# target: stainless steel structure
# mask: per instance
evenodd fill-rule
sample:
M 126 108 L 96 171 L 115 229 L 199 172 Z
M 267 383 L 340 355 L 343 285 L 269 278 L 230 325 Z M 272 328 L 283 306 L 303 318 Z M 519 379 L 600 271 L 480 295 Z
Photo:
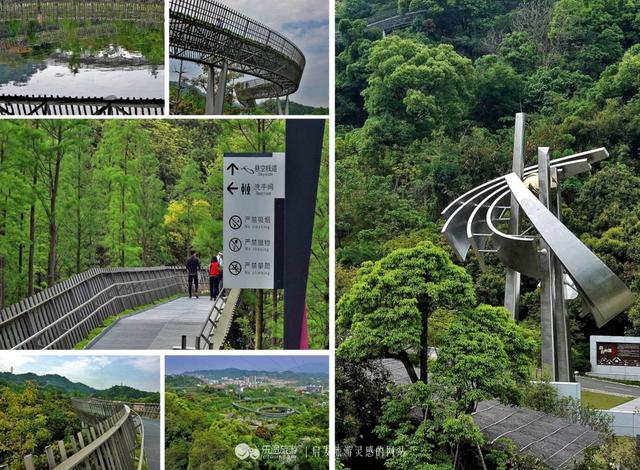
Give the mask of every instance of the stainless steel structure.
M 170 0 L 170 58 L 195 62 L 208 67 L 209 75 L 205 113 L 219 115 L 223 113 L 223 99 L 229 70 L 254 76 L 261 80 L 240 83 L 235 90 L 241 103 L 247 104 L 262 98 L 288 97 L 298 89 L 306 63 L 304 55 L 294 43 L 275 31 L 213 0 Z M 214 69 L 221 70 L 215 87 Z
M 513 172 L 483 184 L 457 198 L 443 212 L 447 219 L 442 231 L 461 260 L 465 260 L 470 249 L 476 254 L 481 267 L 485 269 L 485 255 L 492 252 L 506 266 L 505 307 L 512 312 L 514 318 L 518 318 L 521 274 L 540 280 L 541 303 L 542 364 L 551 374 L 553 380 L 568 381 L 572 380 L 564 283 L 568 280 L 575 285 L 582 298 L 586 313 L 590 313 L 600 328 L 632 304 L 632 294 L 619 278 L 562 223 L 560 182 L 564 178 L 588 171 L 592 165 L 608 157 L 606 149 L 600 148 L 550 161 L 550 150 L 544 147 L 538 148 L 538 165 L 524 167 L 525 114 L 517 114 L 514 138 Z M 537 196 L 522 181 L 527 178 L 537 180 Z M 525 232 L 521 230 L 521 212 L 527 219 L 530 226 Z M 556 189 L 556 196 L 554 200 L 552 189 Z M 506 225 L 507 233 L 501 228 Z

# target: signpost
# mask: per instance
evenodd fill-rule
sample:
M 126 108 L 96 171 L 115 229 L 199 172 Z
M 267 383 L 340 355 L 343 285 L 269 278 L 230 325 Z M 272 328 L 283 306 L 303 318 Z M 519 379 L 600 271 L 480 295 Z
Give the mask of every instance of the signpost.
M 285 153 L 264 153 L 262 154 L 224 154 L 224 229 L 223 233 L 224 269 L 224 288 L 272 289 L 275 287 L 276 251 L 276 200 L 285 198 Z
M 223 233 L 224 269 L 224 287 L 246 289 L 284 289 L 283 348 L 288 349 L 306 348 L 307 343 L 306 296 L 325 124 L 324 119 L 291 119 L 286 121 L 286 158 L 284 153 L 224 154 L 224 229 Z

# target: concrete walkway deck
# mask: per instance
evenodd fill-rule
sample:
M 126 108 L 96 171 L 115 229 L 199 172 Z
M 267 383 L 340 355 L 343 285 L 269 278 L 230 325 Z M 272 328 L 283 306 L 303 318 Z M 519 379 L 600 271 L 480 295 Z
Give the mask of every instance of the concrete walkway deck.
M 101 334 L 87 349 L 109 350 L 134 349 L 142 350 L 149 349 L 169 350 L 180 345 L 182 335 L 187 335 L 187 346 L 192 347 L 214 303 L 206 296 L 201 296 L 199 299 L 184 297 L 121 319 L 110 328 Z
M 160 470 L 160 421 L 143 418 L 142 420 L 144 427 L 145 438 L 144 443 L 144 451 L 147 461 L 150 470 Z

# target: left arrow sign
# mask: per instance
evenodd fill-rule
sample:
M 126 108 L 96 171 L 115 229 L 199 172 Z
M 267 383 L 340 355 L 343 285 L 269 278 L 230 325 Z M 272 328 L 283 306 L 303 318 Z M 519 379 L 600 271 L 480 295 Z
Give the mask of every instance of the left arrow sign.
M 227 189 L 231 195 L 234 195 L 234 191 L 239 189 L 238 187 L 234 186 L 234 182 L 232 182 L 227 186 L 226 190 Z

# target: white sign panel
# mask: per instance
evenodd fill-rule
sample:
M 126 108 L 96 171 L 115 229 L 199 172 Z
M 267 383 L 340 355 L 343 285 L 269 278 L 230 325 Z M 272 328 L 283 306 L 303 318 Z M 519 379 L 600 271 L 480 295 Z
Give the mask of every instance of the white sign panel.
M 224 261 L 223 266 L 224 272 L 223 283 L 225 288 L 271 289 L 274 285 L 274 269 L 275 199 L 285 197 L 285 153 L 277 153 L 260 156 L 227 154 L 224 158 L 224 231 L 223 241 Z

